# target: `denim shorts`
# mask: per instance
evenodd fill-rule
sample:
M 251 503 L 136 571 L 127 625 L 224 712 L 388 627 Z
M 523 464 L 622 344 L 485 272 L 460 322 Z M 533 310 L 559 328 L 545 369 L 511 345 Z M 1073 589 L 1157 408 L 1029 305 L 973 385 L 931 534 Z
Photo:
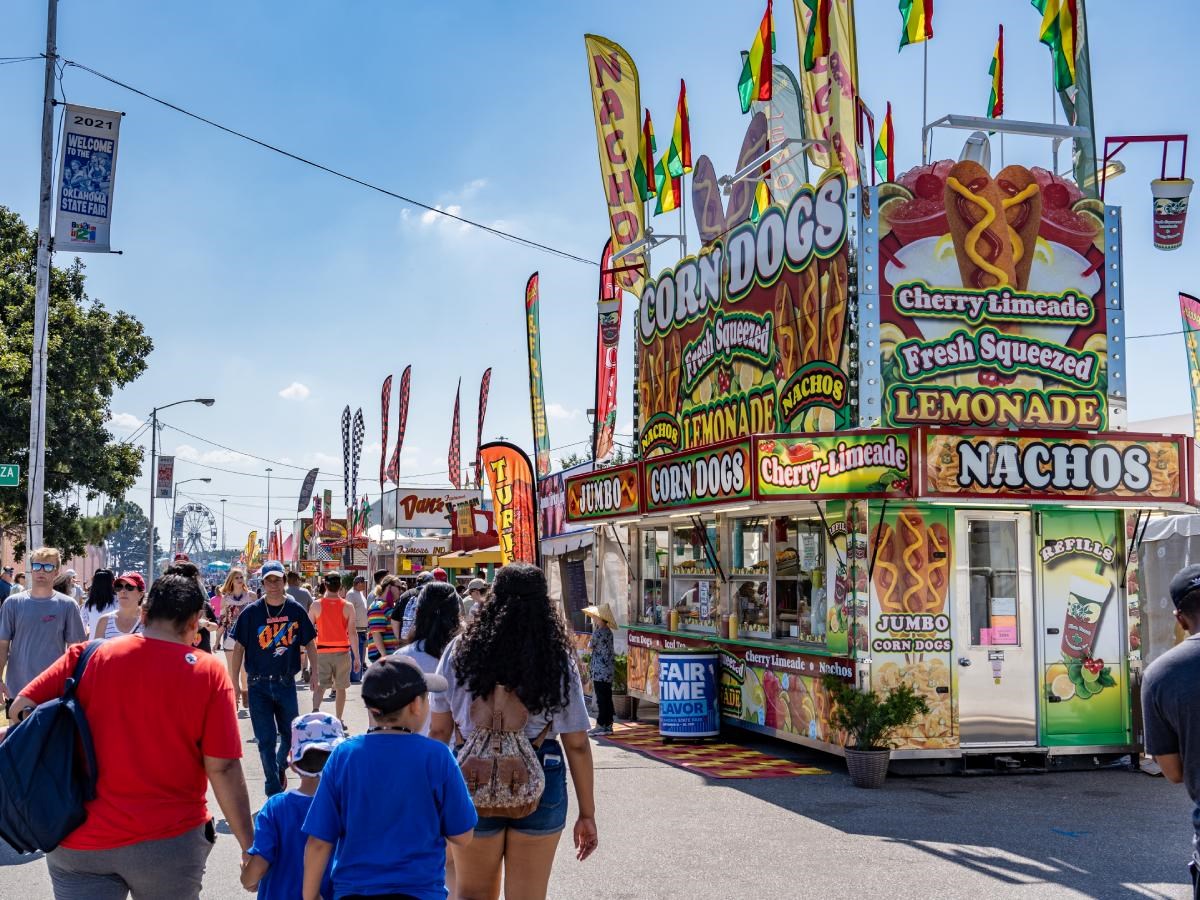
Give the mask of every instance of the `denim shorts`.
M 474 832 L 477 837 L 488 837 L 510 829 L 526 835 L 536 836 L 557 834 L 565 828 L 568 804 L 566 786 L 566 768 L 561 747 L 556 740 L 546 740 L 537 751 L 538 758 L 542 763 L 545 776 L 545 788 L 537 810 L 519 819 L 480 816 Z

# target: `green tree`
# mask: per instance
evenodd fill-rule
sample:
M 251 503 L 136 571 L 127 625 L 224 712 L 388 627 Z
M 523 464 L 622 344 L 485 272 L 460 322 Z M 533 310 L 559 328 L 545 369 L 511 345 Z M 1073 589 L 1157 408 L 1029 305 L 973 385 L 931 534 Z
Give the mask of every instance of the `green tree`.
M 106 506 L 103 517 L 117 520 L 120 524 L 108 535 L 107 545 L 110 568 L 115 572 L 136 571 L 146 574 L 149 521 L 139 505 L 128 500 Z M 155 559 L 161 557 L 163 553 L 157 529 L 155 529 Z
M 69 554 L 81 552 L 88 542 L 99 542 L 119 524 L 115 519 L 82 516 L 77 498 L 80 493 L 91 501 L 99 496 L 122 497 L 133 486 L 142 465 L 142 449 L 115 441 L 106 428 L 114 392 L 143 374 L 152 343 L 138 320 L 127 313 L 109 310 L 86 294 L 83 263 L 77 257 L 68 267 L 51 270 L 46 415 L 45 521 L 44 540 Z M 37 235 L 15 213 L 0 205 L 0 399 L 5 413 L 0 419 L 0 461 L 21 463 L 23 479 L 19 489 L 0 491 L 0 524 L 20 526 L 25 521 L 29 447 L 30 388 Z M 16 547 L 18 554 L 25 552 L 23 542 Z

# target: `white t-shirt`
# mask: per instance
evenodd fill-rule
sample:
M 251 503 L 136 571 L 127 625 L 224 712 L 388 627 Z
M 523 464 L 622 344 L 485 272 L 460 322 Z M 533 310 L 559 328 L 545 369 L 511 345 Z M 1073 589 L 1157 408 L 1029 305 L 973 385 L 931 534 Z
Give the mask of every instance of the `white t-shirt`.
M 115 612 L 118 608 L 118 603 L 114 600 L 107 605 L 97 610 L 91 610 L 85 602 L 80 608 L 80 614 L 89 640 L 93 633 L 95 627 L 101 617 L 110 613 Z
M 356 629 L 360 631 L 366 631 L 368 626 L 367 621 L 368 610 L 366 600 L 364 596 L 361 592 L 354 590 L 347 591 L 346 599 L 352 606 L 355 612 Z
M 549 721 L 551 726 L 544 737 L 549 740 L 563 733 L 586 732 L 590 726 L 581 680 L 574 656 L 568 658 L 570 681 L 567 705 L 552 716 L 545 713 L 532 713 L 524 731 L 529 740 L 535 740 Z M 467 737 L 476 729 L 470 719 L 470 706 L 473 698 L 466 686 L 457 681 L 453 659 L 461 638 L 457 637 L 446 647 L 435 671 L 448 681 L 448 690 L 443 693 L 430 693 L 431 711 L 441 713 L 450 712 L 463 738 Z
M 409 657 L 415 660 L 424 673 L 436 673 L 439 659 L 424 651 L 425 642 L 422 640 L 396 650 L 392 655 L 396 657 Z M 423 736 L 429 736 L 430 726 L 430 721 L 428 717 L 420 732 Z M 431 701 L 435 695 L 431 694 Z

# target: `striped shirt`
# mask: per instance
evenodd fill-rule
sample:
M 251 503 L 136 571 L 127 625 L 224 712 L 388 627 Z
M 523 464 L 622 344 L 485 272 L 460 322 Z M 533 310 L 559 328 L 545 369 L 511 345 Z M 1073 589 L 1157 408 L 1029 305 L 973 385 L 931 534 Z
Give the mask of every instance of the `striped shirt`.
M 382 638 L 386 654 L 389 655 L 399 648 L 399 643 L 392 630 L 389 617 L 392 607 L 384 605 L 383 600 L 375 600 L 369 605 L 367 620 L 367 657 L 369 662 L 375 662 L 380 656 L 374 642 L 374 635 L 379 634 Z

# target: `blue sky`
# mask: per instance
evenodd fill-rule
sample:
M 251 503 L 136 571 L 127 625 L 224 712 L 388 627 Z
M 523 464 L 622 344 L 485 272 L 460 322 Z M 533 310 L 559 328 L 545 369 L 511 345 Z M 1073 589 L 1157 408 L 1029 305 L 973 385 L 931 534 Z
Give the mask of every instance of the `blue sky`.
M 341 468 L 339 417 L 343 405 L 363 406 L 368 428 L 359 489 L 378 493 L 380 382 L 412 363 L 413 397 L 402 467 L 406 483 L 443 486 L 454 385 L 462 377 L 465 457 L 473 451 L 478 379 L 488 365 L 495 367 L 485 433 L 530 445 L 522 293 L 530 272 L 541 272 L 543 351 L 552 446 L 584 441 L 591 432 L 583 411 L 592 404 L 597 270 L 467 229 L 254 147 L 74 69 L 67 69 L 62 86 L 69 101 L 124 111 L 112 240 L 123 256 L 87 256 L 90 294 L 141 319 L 157 345 L 147 374 L 115 398 L 113 431 L 124 438 L 153 406 L 192 396 L 214 396 L 215 407 L 183 406 L 164 414 L 165 422 L 228 447 L 299 467 Z M 671 125 L 679 77 L 687 79 L 695 153 L 709 153 L 720 173 L 731 170 L 745 125 L 735 99 L 740 50 L 747 48 L 763 10 L 761 1 L 624 4 L 589 3 L 278 3 L 220 0 L 202 4 L 62 0 L 59 16 L 59 53 L 210 118 L 392 190 L 589 258 L 597 256 L 607 234 L 581 35 L 590 31 L 610 37 L 632 52 L 662 145 Z M 1183 1 L 1155 3 L 1156 15 L 1129 16 L 1125 3 L 1094 1 L 1088 8 L 1098 135 L 1190 131 L 1193 103 L 1178 101 L 1179 87 L 1200 83 L 1200 62 L 1168 37 L 1195 30 L 1197 13 Z M 984 112 L 997 22 L 1006 24 L 1008 116 L 1047 121 L 1051 111 L 1050 56 L 1037 41 L 1038 16 L 1026 0 L 959 3 L 939 1 L 929 59 L 929 115 Z M 1156 150 L 1132 148 L 1121 155 L 1130 172 L 1110 184 L 1108 200 L 1125 206 L 1125 286 L 1129 335 L 1178 329 L 1177 289 L 1196 289 L 1197 224 L 1176 254 L 1157 253 L 1150 245 L 1149 180 L 1159 172 Z M 893 0 L 858 0 L 862 96 L 875 111 L 893 101 L 898 171 L 919 162 L 922 50 L 913 46 L 898 54 L 899 17 Z M 227 539 L 231 547 L 267 524 L 265 463 L 167 429 L 163 443 L 181 458 L 177 478 L 213 477 L 181 490 L 219 510 L 219 495 L 227 498 Z M 33 61 L 0 67 L 0 202 L 36 222 L 41 66 Z M 1189 400 L 1181 337 L 1131 341 L 1128 358 L 1132 419 L 1187 412 Z M 15 0 L 4 7 L 0 56 L 38 54 L 44 43 L 44 2 Z M 302 471 L 275 465 L 272 516 L 293 505 Z M 790 3 L 776 8 L 779 58 L 793 66 L 798 58 Z M 619 432 L 630 433 L 631 341 L 628 327 L 622 349 Z M 1007 160 L 1047 166 L 1049 150 L 1010 139 Z M 958 143 L 941 138 L 942 155 L 957 155 Z M 655 270 L 672 262 L 665 249 L 654 257 Z M 145 505 L 145 478 L 132 497 Z

